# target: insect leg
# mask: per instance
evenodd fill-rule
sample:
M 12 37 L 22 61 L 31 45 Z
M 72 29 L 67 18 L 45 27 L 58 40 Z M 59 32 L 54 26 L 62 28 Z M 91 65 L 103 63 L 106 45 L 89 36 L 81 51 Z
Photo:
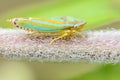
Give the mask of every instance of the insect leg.
M 54 41 L 55 41 L 61 38 L 65 37 L 69 35 L 70 34 L 66 32 L 64 33 L 60 36 L 54 39 L 50 42 L 50 45 L 52 45 Z

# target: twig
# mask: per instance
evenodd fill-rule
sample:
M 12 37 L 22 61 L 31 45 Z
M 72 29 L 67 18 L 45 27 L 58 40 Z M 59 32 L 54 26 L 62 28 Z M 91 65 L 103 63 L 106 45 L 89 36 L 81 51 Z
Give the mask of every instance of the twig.
M 120 30 L 108 30 L 94 31 L 90 31 L 82 33 L 85 37 L 81 37 L 80 33 L 75 34 L 75 35 L 68 38 L 62 39 L 55 42 L 54 42 L 52 46 L 50 46 L 48 45 L 51 39 L 58 35 L 48 34 L 31 34 L 22 30 L 12 29 L 0 29 L 0 56 L 3 58 L 15 59 L 19 60 L 30 60 L 34 61 L 36 60 L 42 62 L 82 62 L 90 62 L 95 63 L 93 62 L 106 63 L 116 63 L 120 62 Z

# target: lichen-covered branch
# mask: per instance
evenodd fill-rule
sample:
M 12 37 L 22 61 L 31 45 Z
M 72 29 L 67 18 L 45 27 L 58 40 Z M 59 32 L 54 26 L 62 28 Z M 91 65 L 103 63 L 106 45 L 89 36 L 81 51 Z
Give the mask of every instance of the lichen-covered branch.
M 49 43 L 52 39 L 53 38 L 59 35 L 60 34 L 33 34 L 26 32 L 22 30 L 12 29 L 0 29 L 0 56 L 3 58 L 26 60 L 36 60 L 42 62 L 82 62 L 90 62 L 109 63 L 115 63 L 120 62 L 120 30 L 108 30 L 94 31 L 90 31 L 82 33 L 78 33 L 70 37 L 63 39 L 57 41 L 52 44 L 54 45 L 48 45 Z M 80 35 L 83 34 L 83 36 Z

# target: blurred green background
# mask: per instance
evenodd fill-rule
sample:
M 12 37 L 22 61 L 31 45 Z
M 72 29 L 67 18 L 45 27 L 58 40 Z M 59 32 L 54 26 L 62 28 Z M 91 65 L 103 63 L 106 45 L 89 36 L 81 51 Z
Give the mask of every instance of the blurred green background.
M 112 21 L 119 21 L 120 17 L 120 0 L 87 0 L 9 0 L 11 1 L 5 0 L 1 0 L 0 3 L 0 26 L 3 27 L 13 27 L 8 23 L 5 21 L 10 18 L 25 17 L 43 17 L 48 18 L 46 17 L 67 16 L 71 16 L 79 18 L 86 20 L 87 24 L 85 28 L 86 29 L 94 29 L 102 26 L 99 25 L 103 25 Z
M 113 28 L 120 29 L 120 0 L 0 0 L 0 27 L 5 28 L 12 28 L 11 24 L 5 21 L 10 18 L 23 17 L 43 17 L 48 18 L 46 17 L 67 16 L 71 16 L 86 20 L 87 24 L 84 30 L 96 30 L 100 29 Z M 20 61 L 8 61 L 0 59 L 0 80 L 120 80 L 120 75 L 119 77 L 120 71 L 120 64 L 96 64 L 70 63 L 43 63 L 35 61 L 34 62 Z

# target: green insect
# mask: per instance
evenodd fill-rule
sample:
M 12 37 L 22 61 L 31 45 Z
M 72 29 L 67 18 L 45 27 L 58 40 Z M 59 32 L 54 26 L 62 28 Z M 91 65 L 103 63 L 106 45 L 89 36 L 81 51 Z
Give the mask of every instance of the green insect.
M 72 17 L 64 16 L 66 17 L 58 17 L 46 19 L 42 18 L 16 18 L 10 19 L 7 21 L 12 22 L 13 26 L 17 27 L 18 28 L 26 30 L 30 30 L 34 32 L 43 33 L 55 33 L 55 34 L 57 33 L 62 34 L 56 38 L 53 39 L 50 43 L 50 45 L 55 41 L 61 38 L 73 35 L 75 33 L 81 31 L 86 23 L 84 20 L 80 20 Z

